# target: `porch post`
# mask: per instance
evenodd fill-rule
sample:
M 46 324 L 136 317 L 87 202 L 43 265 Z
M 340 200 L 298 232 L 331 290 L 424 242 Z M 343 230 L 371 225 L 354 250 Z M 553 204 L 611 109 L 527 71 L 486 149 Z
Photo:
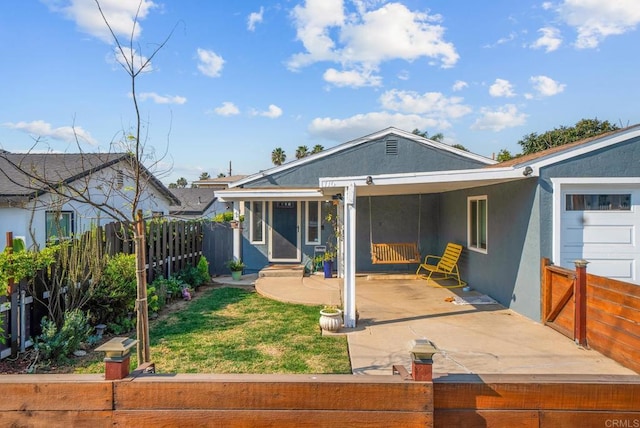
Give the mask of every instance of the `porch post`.
M 587 346 L 587 341 L 586 337 L 587 333 L 586 323 L 587 325 L 587 309 L 586 280 L 587 275 L 586 271 L 586 267 L 589 262 L 581 259 L 582 260 L 575 260 L 576 276 L 574 290 L 574 297 L 575 301 L 574 306 L 574 338 L 576 343 L 581 346 Z
M 241 249 L 242 230 L 240 226 L 240 204 L 243 202 L 234 200 L 233 203 L 233 219 L 238 222 L 238 227 L 233 229 L 233 255 L 234 259 L 239 260 L 242 258 Z
M 355 280 L 356 260 L 356 190 L 355 183 L 350 183 L 345 189 L 343 201 L 344 207 L 344 226 L 343 237 L 344 249 L 343 253 L 344 285 L 344 296 L 343 300 L 344 308 L 344 328 L 352 328 L 356 327 L 356 284 Z

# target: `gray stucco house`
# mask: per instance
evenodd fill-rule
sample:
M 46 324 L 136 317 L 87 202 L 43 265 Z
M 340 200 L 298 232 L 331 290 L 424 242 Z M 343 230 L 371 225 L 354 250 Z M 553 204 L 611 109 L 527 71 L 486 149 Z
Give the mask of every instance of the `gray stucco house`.
M 488 294 L 504 305 L 534 320 L 540 320 L 540 259 L 548 256 L 555 264 L 572 267 L 574 259 L 590 260 L 589 272 L 635 283 L 640 277 L 640 125 L 610 133 L 501 163 L 393 128 L 389 128 L 311 156 L 248 177 L 215 194 L 227 201 L 234 201 L 234 209 L 246 208 L 244 228 L 236 231 L 234 254 L 242 257 L 250 270 L 257 271 L 271 263 L 308 263 L 316 245 L 323 245 L 333 232 L 323 217 L 337 202 L 342 227 L 338 269 L 344 280 L 345 327 L 355 326 L 355 272 L 395 271 L 414 272 L 417 265 L 373 265 L 370 256 L 370 243 L 417 242 L 421 255 L 441 254 L 448 241 L 465 246 L 459 265 L 464 279 L 476 290 Z

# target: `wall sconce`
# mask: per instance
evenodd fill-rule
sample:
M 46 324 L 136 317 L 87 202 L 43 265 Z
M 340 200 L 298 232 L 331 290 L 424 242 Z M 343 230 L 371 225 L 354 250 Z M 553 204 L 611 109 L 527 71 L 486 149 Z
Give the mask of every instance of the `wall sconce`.
M 371 185 L 373 184 L 373 180 L 371 176 L 367 176 L 366 179 L 366 183 L 367 185 Z
M 528 166 L 523 170 L 523 175 L 526 176 L 530 176 L 533 172 L 533 171 L 532 167 Z
M 339 194 L 332 195 L 332 200 L 336 201 L 337 200 L 342 200 L 343 198 L 342 199 L 342 195 L 341 193 L 337 193 Z

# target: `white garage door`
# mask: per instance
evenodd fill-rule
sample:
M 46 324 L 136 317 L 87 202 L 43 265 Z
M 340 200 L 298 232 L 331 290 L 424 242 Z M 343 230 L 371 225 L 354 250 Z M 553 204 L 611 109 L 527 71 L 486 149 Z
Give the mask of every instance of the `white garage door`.
M 640 283 L 640 187 L 613 187 L 605 188 L 598 186 L 575 186 L 563 188 L 562 201 L 561 230 L 561 265 L 570 268 L 574 268 L 573 260 L 584 259 L 590 262 L 587 268 L 588 273 L 629 282 Z

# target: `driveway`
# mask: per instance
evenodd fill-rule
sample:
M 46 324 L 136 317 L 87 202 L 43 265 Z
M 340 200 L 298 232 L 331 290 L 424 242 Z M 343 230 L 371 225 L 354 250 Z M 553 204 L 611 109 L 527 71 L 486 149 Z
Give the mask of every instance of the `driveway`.
M 353 374 L 391 375 L 393 365 L 398 364 L 411 368 L 410 351 L 415 340 L 428 339 L 440 350 L 434 357 L 434 375 L 447 373 L 508 374 L 615 374 L 633 375 L 637 374 L 595 351 L 583 349 L 559 333 L 497 304 L 457 305 L 450 301 L 457 297 L 469 298 L 480 294 L 474 291 L 466 292 L 459 289 L 452 290 L 430 286 L 423 280 L 395 278 L 370 280 L 363 276 L 356 279 L 356 304 L 360 317 L 356 329 L 344 329 L 338 333 L 347 335 Z M 341 280 L 312 276 L 301 278 L 258 278 L 255 283 L 257 292 L 273 299 L 289 302 L 311 304 L 339 304 Z

